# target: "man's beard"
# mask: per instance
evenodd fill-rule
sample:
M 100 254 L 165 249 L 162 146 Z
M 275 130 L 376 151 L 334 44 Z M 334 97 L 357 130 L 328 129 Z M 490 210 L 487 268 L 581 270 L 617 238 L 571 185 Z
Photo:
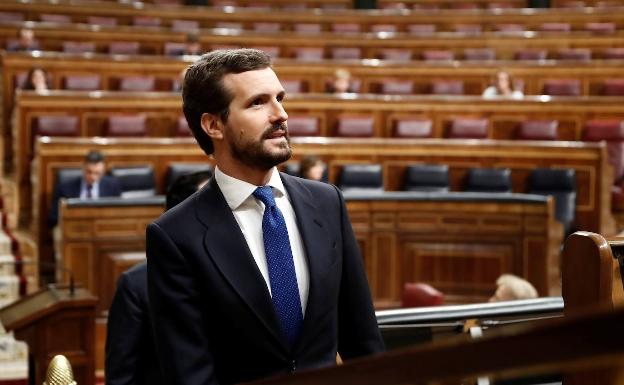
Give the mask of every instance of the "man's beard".
M 258 169 L 267 170 L 290 159 L 292 155 L 292 150 L 290 146 L 290 139 L 286 122 L 282 122 L 269 128 L 263 133 L 258 141 L 240 144 L 235 143 L 235 140 L 230 136 L 226 136 L 229 142 L 233 157 L 238 160 L 247 165 Z M 280 146 L 283 151 L 276 152 L 272 152 L 264 148 L 264 141 L 270 138 L 273 133 L 279 130 L 285 131 L 284 140 Z

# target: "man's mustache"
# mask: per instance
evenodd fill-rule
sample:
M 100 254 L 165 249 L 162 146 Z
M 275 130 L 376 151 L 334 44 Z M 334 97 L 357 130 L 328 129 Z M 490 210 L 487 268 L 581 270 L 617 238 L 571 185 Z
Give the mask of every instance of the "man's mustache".
M 289 134 L 288 127 L 286 122 L 282 122 L 273 125 L 264 132 L 262 136 L 262 139 L 268 139 L 277 131 L 281 130 L 285 132 L 285 137 L 289 139 Z

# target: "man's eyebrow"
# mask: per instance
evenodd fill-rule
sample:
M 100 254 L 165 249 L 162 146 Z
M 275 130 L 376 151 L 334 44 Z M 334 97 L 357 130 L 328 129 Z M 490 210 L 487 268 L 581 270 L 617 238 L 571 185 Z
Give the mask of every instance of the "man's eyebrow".
M 244 104 L 248 104 L 254 100 L 258 98 L 266 98 L 271 96 L 271 94 L 267 93 L 257 93 L 259 94 L 254 94 L 249 97 L 246 99 Z M 280 97 L 284 97 L 285 95 L 285 91 L 283 88 L 281 91 L 277 93 L 277 96 Z

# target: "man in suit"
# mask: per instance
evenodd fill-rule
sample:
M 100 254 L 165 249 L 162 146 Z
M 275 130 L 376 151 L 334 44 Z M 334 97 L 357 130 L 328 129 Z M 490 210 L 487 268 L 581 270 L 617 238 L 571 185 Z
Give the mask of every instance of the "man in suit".
M 216 160 L 214 176 L 202 189 L 163 215 L 147 227 L 148 289 L 158 355 L 165 382 L 186 385 L 228 384 L 254 380 L 269 376 L 335 364 L 337 351 L 344 360 L 379 352 L 383 349 L 361 256 L 348 217 L 343 197 L 336 186 L 289 176 L 278 172 L 275 166 L 289 159 L 291 152 L 286 121 L 288 117 L 282 106 L 284 90 L 270 65 L 270 58 L 258 49 L 216 50 L 203 56 L 187 70 L 183 88 L 183 110 L 199 146 Z
M 105 350 L 105 376 L 107 385 L 154 385 L 165 384 L 159 369 L 149 311 L 149 303 L 147 291 L 147 263 L 140 263 L 122 273 L 117 282 L 117 288 L 108 312 L 107 331 Z M 200 171 L 178 177 L 167 192 L 166 201 L 167 210 L 175 206 L 198 190 L 210 177 L 211 171 Z
M 116 178 L 105 175 L 106 168 L 104 156 L 99 151 L 90 151 L 85 157 L 82 171 L 82 175 L 66 180 L 56 184 L 51 208 L 48 218 L 49 225 L 53 227 L 58 223 L 59 202 L 61 198 L 69 198 L 96 199 L 100 197 L 117 197 L 121 195 L 121 187 Z

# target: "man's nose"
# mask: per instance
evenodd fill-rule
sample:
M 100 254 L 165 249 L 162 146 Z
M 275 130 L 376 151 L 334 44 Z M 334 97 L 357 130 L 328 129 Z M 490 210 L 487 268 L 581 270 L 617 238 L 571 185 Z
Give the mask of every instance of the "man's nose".
M 275 100 L 273 103 L 274 107 L 273 106 L 272 117 L 272 122 L 282 122 L 287 120 L 288 119 L 288 115 L 285 110 L 283 106 L 279 101 Z

